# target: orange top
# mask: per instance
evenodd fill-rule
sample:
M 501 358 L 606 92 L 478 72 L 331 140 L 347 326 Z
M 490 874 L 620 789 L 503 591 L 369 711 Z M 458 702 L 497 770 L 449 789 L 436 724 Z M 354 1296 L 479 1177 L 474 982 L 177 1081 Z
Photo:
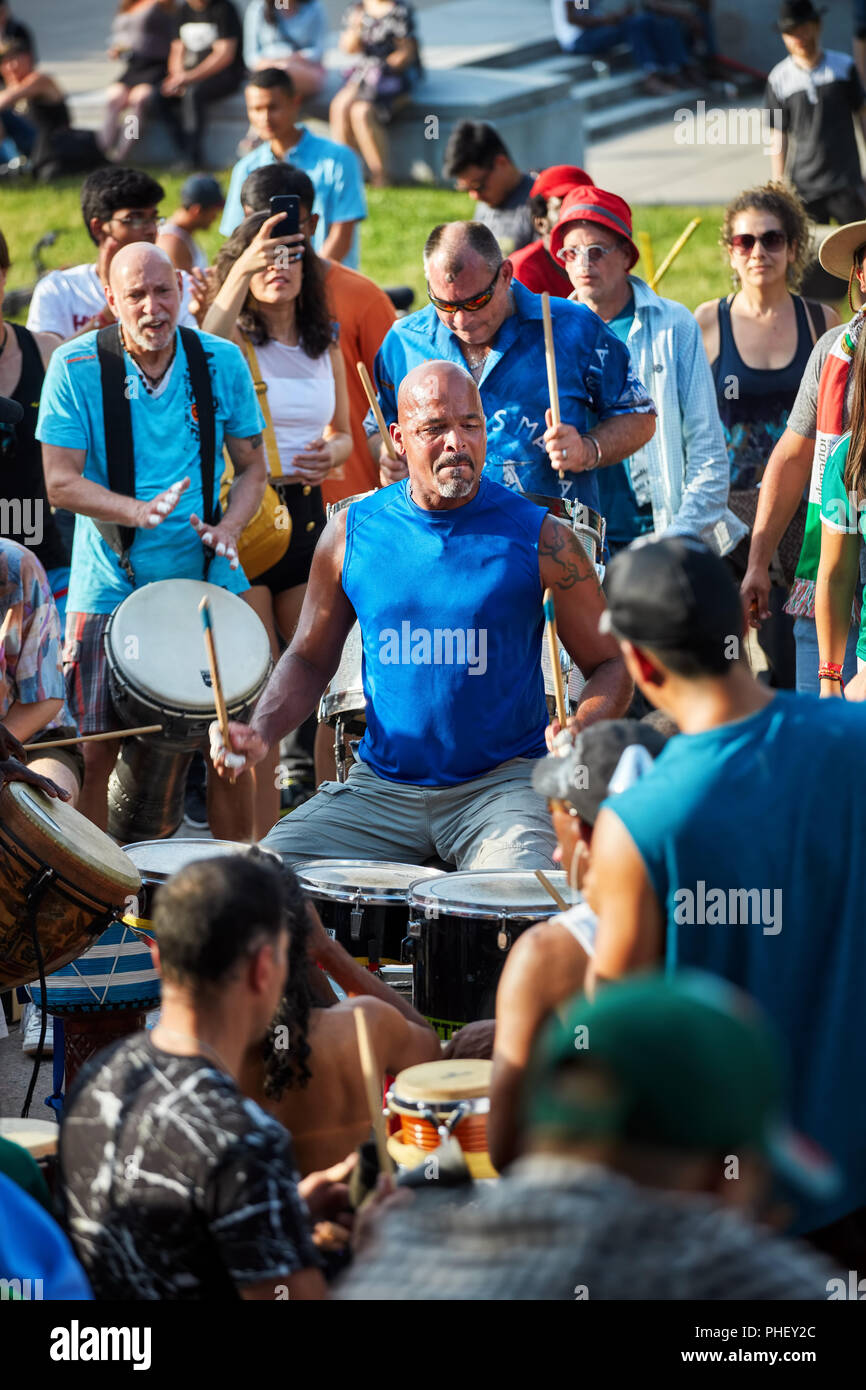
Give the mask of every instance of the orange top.
M 356 367 L 357 361 L 363 361 L 372 375 L 375 355 L 396 316 L 391 300 L 371 279 L 339 263 L 324 260 L 326 275 L 326 289 L 332 318 L 339 324 L 339 344 L 345 361 L 353 450 L 348 460 L 332 472 L 321 488 L 326 505 L 365 491 L 378 487 L 378 469 L 370 455 L 363 426 L 369 407 Z

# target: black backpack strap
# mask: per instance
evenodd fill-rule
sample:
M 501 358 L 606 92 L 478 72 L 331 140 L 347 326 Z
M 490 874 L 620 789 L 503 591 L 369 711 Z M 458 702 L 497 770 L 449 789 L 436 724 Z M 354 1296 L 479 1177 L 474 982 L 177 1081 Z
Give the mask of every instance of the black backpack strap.
M 219 522 L 221 513 L 218 500 L 214 496 L 215 468 L 215 419 L 211 379 L 205 352 L 199 333 L 187 327 L 180 327 L 179 331 L 189 367 L 190 381 L 198 424 L 202 481 L 203 509 L 203 520 L 211 527 Z M 204 546 L 204 578 L 206 579 L 215 554 L 212 548 Z
M 119 324 L 115 323 L 97 331 L 96 343 L 101 379 L 102 403 L 109 490 L 130 497 L 135 497 L 135 471 L 131 414 L 126 386 L 126 373 Z M 112 523 L 94 521 L 95 526 L 111 549 L 118 555 L 121 566 L 134 585 L 135 579 L 129 554 L 135 537 L 135 529 Z

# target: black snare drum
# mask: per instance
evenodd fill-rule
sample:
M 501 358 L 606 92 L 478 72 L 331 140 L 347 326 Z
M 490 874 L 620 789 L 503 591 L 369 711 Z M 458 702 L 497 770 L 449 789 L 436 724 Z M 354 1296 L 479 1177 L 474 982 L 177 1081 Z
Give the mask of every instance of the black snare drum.
M 558 914 L 556 905 L 531 871 L 496 870 L 484 872 L 461 872 L 416 882 L 409 894 L 409 938 L 415 942 L 415 1006 L 445 1039 L 467 1023 L 495 1016 L 495 993 L 507 953 L 518 936 L 530 926 Z M 569 904 L 578 900 L 577 895 L 567 887 L 566 873 L 549 871 L 547 876 Z
M 374 968 L 380 964 L 400 964 L 401 947 L 407 932 L 409 911 L 407 897 L 411 885 L 421 879 L 428 881 L 448 876 L 439 871 L 421 866 L 363 860 L 332 860 L 322 859 L 296 865 L 295 870 L 302 887 L 315 904 L 325 928 L 359 962 Z

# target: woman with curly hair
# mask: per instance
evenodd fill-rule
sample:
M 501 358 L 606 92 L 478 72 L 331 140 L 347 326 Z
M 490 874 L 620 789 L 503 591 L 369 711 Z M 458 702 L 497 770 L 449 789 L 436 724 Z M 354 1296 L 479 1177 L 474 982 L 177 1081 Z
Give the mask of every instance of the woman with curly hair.
M 328 310 L 321 264 L 300 233 L 293 239 L 272 235 L 283 214 L 256 213 L 246 218 L 222 247 L 212 271 L 215 292 L 203 329 L 236 342 L 244 351 L 257 384 L 261 383 L 271 423 L 265 440 L 272 482 L 292 522 L 291 541 L 283 558 L 262 574 L 250 577 L 252 587 L 245 596 L 268 629 L 275 661 L 280 653 L 279 637 L 290 643 L 300 614 L 314 551 L 326 521 L 320 483 L 347 460 L 352 450 L 345 366 Z M 275 822 L 279 813 L 279 793 L 274 775 L 278 754 L 277 746 L 260 766 L 256 790 L 256 836 L 262 836 Z
M 720 243 L 731 268 L 734 291 L 726 298 L 707 301 L 695 310 L 716 386 L 718 408 L 726 438 L 731 472 L 730 508 L 751 528 L 754 524 L 759 487 L 766 463 L 785 426 L 814 343 L 824 332 L 841 322 L 833 307 L 802 299 L 796 292 L 811 254 L 811 225 L 799 197 L 783 183 L 773 182 L 741 192 L 726 208 Z M 781 610 L 798 556 L 804 517 L 795 520 L 781 545 L 770 606 L 773 618 L 761 628 L 760 641 L 771 665 L 771 684 L 794 687 L 793 623 Z M 748 538 L 728 557 L 739 582 L 746 570 Z
M 303 1175 L 332 1167 L 369 1137 L 371 1127 L 365 1086 L 359 1058 L 354 1010 L 363 1010 L 373 1051 L 384 1073 L 395 1075 L 405 1068 L 441 1057 L 440 1041 L 429 1023 L 405 1000 L 328 936 L 315 909 L 308 903 L 308 917 L 305 931 L 293 930 L 286 993 L 259 1055 L 247 1057 L 240 1087 L 290 1130 L 299 1171 Z M 335 1003 L 324 972 L 349 996 Z

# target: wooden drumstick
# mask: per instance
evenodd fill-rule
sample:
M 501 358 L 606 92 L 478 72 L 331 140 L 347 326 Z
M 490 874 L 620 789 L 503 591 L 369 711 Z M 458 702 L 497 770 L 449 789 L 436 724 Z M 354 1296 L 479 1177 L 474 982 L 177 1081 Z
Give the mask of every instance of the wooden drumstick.
M 550 587 L 544 591 L 543 600 L 543 607 L 555 695 L 557 717 L 562 729 L 566 729 L 566 716 L 562 675 L 559 657 L 555 612 L 552 591 Z
M 383 443 L 391 459 L 396 460 L 397 454 L 377 398 L 367 367 L 362 361 L 357 361 L 356 366 L 357 370 L 378 426 Z
M 377 1065 L 367 1027 L 367 1020 L 361 1007 L 353 1009 L 358 1045 L 358 1049 L 368 1102 L 368 1106 L 375 1139 L 380 1171 L 389 1174 L 393 1172 L 395 1166 L 387 1148 L 386 1132 L 381 1095 L 382 1075 Z
M 545 291 L 541 294 L 546 364 L 551 414 L 554 427 L 558 426 L 561 422 L 558 387 L 549 292 Z M 560 468 L 559 473 L 560 480 L 564 480 L 564 472 Z
M 227 710 L 225 704 L 218 666 L 210 609 L 209 599 L 205 594 L 199 605 L 204 631 L 204 637 L 209 665 L 217 717 L 222 738 L 227 752 L 232 751 Z M 233 783 L 236 779 L 233 770 L 229 778 Z
M 41 751 L 47 749 L 60 748 L 85 743 L 127 738 L 140 735 L 162 732 L 163 727 L 161 724 L 143 726 L 61 739 L 27 743 L 22 746 L 28 751 Z
M 535 876 L 560 909 L 560 910 L 568 911 L 570 906 L 542 870 L 535 870 Z
M 0 648 L 2 648 L 12 623 L 13 610 L 11 607 L 7 612 L 0 627 Z

